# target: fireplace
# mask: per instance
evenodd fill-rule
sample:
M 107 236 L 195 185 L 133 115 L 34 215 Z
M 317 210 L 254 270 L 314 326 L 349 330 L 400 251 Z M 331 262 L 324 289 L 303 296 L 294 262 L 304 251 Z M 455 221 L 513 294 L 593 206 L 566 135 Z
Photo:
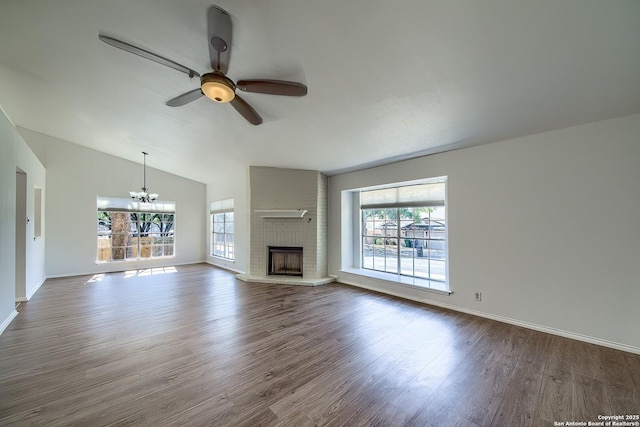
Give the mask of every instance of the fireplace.
M 303 247 L 272 246 L 268 246 L 268 275 L 303 276 Z

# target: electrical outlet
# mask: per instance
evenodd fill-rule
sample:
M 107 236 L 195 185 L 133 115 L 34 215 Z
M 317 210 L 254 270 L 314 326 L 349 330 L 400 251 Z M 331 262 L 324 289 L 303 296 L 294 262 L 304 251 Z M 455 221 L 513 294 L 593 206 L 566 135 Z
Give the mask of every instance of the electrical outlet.
M 482 301 L 482 293 L 480 292 L 475 292 L 475 301 Z

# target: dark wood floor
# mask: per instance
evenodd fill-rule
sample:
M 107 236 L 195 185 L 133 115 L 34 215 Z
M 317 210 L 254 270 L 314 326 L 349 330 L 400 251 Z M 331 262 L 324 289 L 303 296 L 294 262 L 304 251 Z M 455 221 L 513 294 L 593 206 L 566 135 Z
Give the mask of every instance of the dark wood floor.
M 202 264 L 134 273 L 119 273 L 48 280 L 31 300 L 18 308 L 20 313 L 0 338 L 0 425 L 85 426 L 128 425 L 171 426 L 339 425 L 422 426 L 545 426 L 557 421 L 595 421 L 599 415 L 636 414 L 640 411 L 640 356 L 566 339 L 464 314 L 426 306 L 338 284 L 312 288 L 239 282 L 231 273 Z

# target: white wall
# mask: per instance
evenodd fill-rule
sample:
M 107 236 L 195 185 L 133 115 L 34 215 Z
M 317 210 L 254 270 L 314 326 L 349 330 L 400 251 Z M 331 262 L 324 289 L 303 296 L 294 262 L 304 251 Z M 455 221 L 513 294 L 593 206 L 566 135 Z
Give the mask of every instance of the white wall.
M 142 185 L 142 157 L 128 161 L 42 134 L 19 128 L 20 133 L 47 169 L 46 213 L 46 276 L 54 277 L 199 262 L 204 262 L 205 226 L 204 206 L 205 194 L 205 185 L 191 180 L 150 168 L 153 163 L 152 152 L 148 158 L 147 185 L 152 191 L 159 193 L 161 200 L 172 200 L 176 202 L 175 258 L 107 263 L 96 263 L 96 196 L 127 197 L 129 191 L 138 190 Z
M 16 189 L 16 171 L 19 167 L 26 175 L 26 209 L 20 212 L 30 218 L 34 218 L 33 188 L 37 186 L 45 191 L 45 169 L 18 134 L 10 120 L 4 113 L 0 106 L 0 334 L 17 314 L 14 307 L 16 300 L 25 300 L 33 294 L 45 279 L 44 272 L 44 237 L 33 240 L 33 220 L 27 224 L 26 233 L 20 233 L 26 240 L 19 245 L 25 256 L 24 262 L 20 264 L 26 267 L 26 271 L 21 272 L 21 287 L 16 290 L 16 202 L 17 198 Z
M 4 330 L 11 320 L 17 313 L 14 308 L 15 304 L 15 224 L 16 196 L 15 136 L 15 132 L 12 124 L 0 109 L 0 333 Z
M 334 176 L 329 178 L 330 210 L 330 274 L 338 275 L 339 281 L 554 332 L 633 351 L 640 352 L 640 311 L 638 307 L 640 296 L 640 114 L 410 160 L 362 171 Z M 339 271 L 348 265 L 353 248 L 345 224 L 350 221 L 350 209 L 342 191 L 366 186 L 405 181 L 436 176 L 448 176 L 449 282 L 453 294 L 448 296 L 387 283 Z M 473 298 L 475 291 L 483 292 L 483 302 L 476 302 Z

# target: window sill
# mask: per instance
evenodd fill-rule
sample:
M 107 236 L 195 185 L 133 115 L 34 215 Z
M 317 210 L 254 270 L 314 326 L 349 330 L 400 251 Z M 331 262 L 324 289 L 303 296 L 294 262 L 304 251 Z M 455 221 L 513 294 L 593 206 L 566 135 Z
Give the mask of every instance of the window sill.
M 146 258 L 132 259 L 132 258 L 121 260 L 112 260 L 104 261 L 98 260 L 94 261 L 94 264 L 103 264 L 126 263 L 145 262 L 157 260 L 162 260 L 171 259 L 177 257 L 174 255 L 169 255 L 171 256 L 156 257 Z
M 397 285 L 436 293 L 444 295 L 449 295 L 453 292 L 447 289 L 447 283 L 429 280 L 382 272 L 356 268 L 344 268 L 339 271 L 346 273 L 374 279 L 393 285 Z

